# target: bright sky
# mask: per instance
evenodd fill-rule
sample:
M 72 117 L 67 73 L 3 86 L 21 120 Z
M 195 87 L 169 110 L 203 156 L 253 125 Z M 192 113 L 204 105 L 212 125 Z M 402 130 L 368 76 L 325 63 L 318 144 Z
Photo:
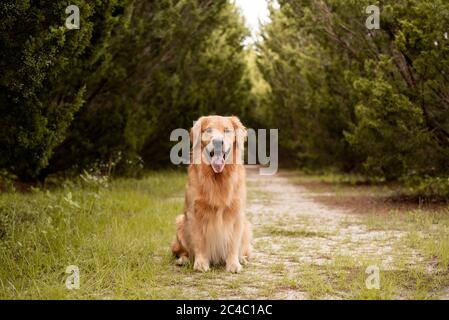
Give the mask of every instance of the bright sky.
M 262 23 L 266 23 L 270 21 L 269 18 L 269 13 L 267 0 L 234 0 L 238 7 L 240 7 L 242 13 L 245 18 L 247 25 L 250 29 L 252 34 L 253 39 L 255 39 L 257 34 L 260 29 L 259 21 Z

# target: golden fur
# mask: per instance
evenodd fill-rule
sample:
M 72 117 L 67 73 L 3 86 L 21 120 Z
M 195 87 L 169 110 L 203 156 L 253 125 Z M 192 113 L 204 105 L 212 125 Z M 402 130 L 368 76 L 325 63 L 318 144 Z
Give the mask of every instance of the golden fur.
M 232 163 L 226 163 L 222 173 L 215 173 L 201 154 L 202 162 L 190 165 L 188 169 L 188 181 L 186 187 L 184 213 L 176 218 L 176 237 L 171 246 L 173 254 L 178 258 L 177 263 L 181 265 L 186 263 L 191 259 L 194 263 L 194 269 L 200 271 L 208 271 L 211 264 L 226 263 L 226 270 L 232 272 L 240 272 L 244 263 L 251 253 L 251 227 L 244 214 L 246 196 L 245 169 L 242 163 L 237 163 L 238 158 L 241 157 L 243 144 L 236 133 L 241 131 L 245 136 L 246 130 L 237 117 L 231 117 L 209 116 L 200 118 L 192 129 L 192 135 L 201 134 L 201 151 L 205 148 L 213 137 L 221 136 L 232 147 L 231 156 L 228 160 L 232 159 Z M 206 130 L 214 130 L 213 136 L 203 135 Z M 232 134 L 224 134 L 230 131 L 232 126 Z

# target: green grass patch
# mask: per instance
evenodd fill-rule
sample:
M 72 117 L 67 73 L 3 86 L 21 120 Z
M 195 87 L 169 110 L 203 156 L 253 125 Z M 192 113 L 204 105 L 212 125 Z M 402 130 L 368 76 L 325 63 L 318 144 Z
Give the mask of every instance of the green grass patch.
M 303 228 L 297 228 L 295 229 L 291 228 L 287 229 L 274 226 L 270 226 L 262 229 L 262 234 L 275 236 L 286 237 L 326 237 L 328 234 L 324 232 L 310 231 Z
M 185 175 L 177 172 L 149 173 L 144 179 L 119 179 L 112 181 L 101 187 L 92 183 L 71 183 L 62 188 L 51 190 L 36 190 L 30 193 L 3 193 L 0 197 L 0 298 L 57 298 L 150 298 L 165 297 L 167 290 L 160 294 L 156 288 L 164 281 L 169 283 L 174 280 L 166 275 L 167 266 L 172 263 L 168 247 L 174 233 L 174 217 L 181 212 L 183 200 L 172 196 L 182 193 L 185 182 Z M 80 270 L 80 289 L 69 291 L 65 286 L 65 268 L 70 265 L 77 265 Z

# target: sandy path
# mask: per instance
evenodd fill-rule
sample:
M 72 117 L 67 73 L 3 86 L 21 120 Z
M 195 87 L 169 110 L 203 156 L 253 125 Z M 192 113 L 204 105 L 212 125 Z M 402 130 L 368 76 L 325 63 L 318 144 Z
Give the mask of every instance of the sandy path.
M 407 232 L 393 229 L 381 230 L 370 228 L 360 220 L 361 215 L 328 207 L 313 199 L 314 194 L 303 186 L 292 184 L 286 175 L 265 176 L 259 175 L 258 169 L 250 166 L 247 170 L 247 184 L 248 188 L 247 215 L 253 225 L 254 233 L 254 254 L 250 262 L 239 275 L 226 273 L 223 268 L 214 268 L 206 274 L 188 272 L 189 276 L 183 276 L 181 285 L 187 296 L 198 298 L 241 299 L 305 299 L 316 298 L 337 299 L 346 297 L 346 293 L 328 289 L 329 294 L 312 296 L 310 292 L 326 284 L 327 278 L 338 270 L 340 261 L 343 265 L 362 270 L 362 278 L 356 281 L 356 286 L 365 286 L 365 268 L 371 265 L 377 265 L 381 272 L 388 271 L 399 272 L 423 259 L 413 249 L 407 246 L 403 240 Z M 321 280 L 313 282 L 314 277 Z
M 387 270 L 392 268 L 391 263 L 393 259 L 398 259 L 398 246 L 401 246 L 400 240 L 406 234 L 398 230 L 386 231 L 369 230 L 366 225 L 360 223 L 358 215 L 327 207 L 313 200 L 313 194 L 304 187 L 292 184 L 287 177 L 278 175 L 274 176 L 262 176 L 258 174 L 257 168 L 247 168 L 248 197 L 247 214 L 254 227 L 255 233 L 254 241 L 255 251 L 253 264 L 264 279 L 288 284 L 289 280 L 297 284 L 293 289 L 287 285 L 281 290 L 275 290 L 273 298 L 290 299 L 299 299 L 308 298 L 307 294 L 301 290 L 301 277 L 299 272 L 309 265 L 321 266 L 332 263 L 340 257 L 349 257 L 359 261 L 376 261 L 380 270 Z M 405 247 L 399 251 L 405 263 L 411 264 L 421 258 L 412 250 Z

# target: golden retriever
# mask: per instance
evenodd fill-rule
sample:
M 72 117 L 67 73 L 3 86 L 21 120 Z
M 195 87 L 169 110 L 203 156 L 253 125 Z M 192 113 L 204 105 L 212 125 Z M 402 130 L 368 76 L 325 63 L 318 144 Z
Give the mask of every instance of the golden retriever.
M 225 264 L 228 272 L 239 273 L 242 269 L 242 264 L 246 263 L 251 253 L 251 240 L 252 236 L 251 227 L 244 214 L 246 197 L 245 169 L 243 163 L 243 148 L 246 135 L 246 129 L 237 117 L 207 116 L 198 119 L 191 130 L 191 138 L 193 145 L 193 160 L 188 169 L 188 179 L 185 195 L 184 213 L 176 218 L 176 237 L 172 244 L 171 249 L 177 260 L 177 265 L 183 265 L 192 260 L 195 271 L 209 271 L 210 265 Z

